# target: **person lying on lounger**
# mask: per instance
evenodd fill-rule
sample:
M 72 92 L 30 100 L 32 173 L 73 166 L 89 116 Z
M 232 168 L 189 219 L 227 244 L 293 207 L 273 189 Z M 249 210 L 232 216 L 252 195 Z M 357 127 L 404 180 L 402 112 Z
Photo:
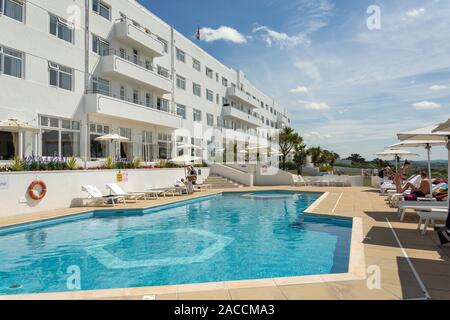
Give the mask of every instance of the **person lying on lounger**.
M 419 198 L 427 197 L 425 196 L 429 194 L 430 194 L 430 182 L 426 172 L 422 171 L 421 174 L 421 182 L 419 188 L 416 187 L 412 184 L 408 182 L 404 187 L 402 190 L 402 193 L 410 189 L 412 194 L 413 194 Z

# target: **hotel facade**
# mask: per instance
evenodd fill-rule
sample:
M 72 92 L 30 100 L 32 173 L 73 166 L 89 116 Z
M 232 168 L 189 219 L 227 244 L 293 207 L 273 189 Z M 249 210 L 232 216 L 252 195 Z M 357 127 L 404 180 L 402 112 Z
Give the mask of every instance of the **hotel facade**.
M 232 69 L 224 65 L 134 0 L 0 0 L 0 120 L 15 119 L 29 126 L 17 129 L 0 128 L 0 160 L 8 160 L 16 156 L 24 158 L 34 155 L 45 157 L 76 157 L 88 162 L 100 161 L 110 155 L 131 160 L 137 157 L 147 162 L 173 158 L 187 152 L 178 148 L 180 144 L 197 145 L 195 155 L 204 158 L 222 158 L 221 152 L 235 152 L 253 147 L 270 145 L 274 131 L 290 125 L 291 116 L 270 97 L 257 89 L 249 82 L 242 71 Z M 118 143 L 100 142 L 98 138 L 108 134 L 117 134 L 129 140 Z

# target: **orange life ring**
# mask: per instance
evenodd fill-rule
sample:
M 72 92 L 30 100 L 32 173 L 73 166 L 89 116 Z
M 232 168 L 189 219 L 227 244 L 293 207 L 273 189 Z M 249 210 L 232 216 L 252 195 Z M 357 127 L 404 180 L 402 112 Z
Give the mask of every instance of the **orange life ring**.
M 47 187 L 43 180 L 36 180 L 32 182 L 28 188 L 28 193 L 30 197 L 34 200 L 38 201 L 43 199 L 46 195 L 47 191 Z M 40 186 L 41 187 L 41 191 L 40 193 L 36 191 L 36 186 Z

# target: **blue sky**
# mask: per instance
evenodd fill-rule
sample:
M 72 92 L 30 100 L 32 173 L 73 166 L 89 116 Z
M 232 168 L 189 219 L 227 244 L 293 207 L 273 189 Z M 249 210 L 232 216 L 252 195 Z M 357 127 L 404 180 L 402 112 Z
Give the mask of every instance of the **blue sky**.
M 374 158 L 373 153 L 383 150 L 387 146 L 397 142 L 395 133 L 445 121 L 450 115 L 450 0 L 407 1 L 291 0 L 243 0 L 239 1 L 211 0 L 139 0 L 148 8 L 185 35 L 193 39 L 197 26 L 202 27 L 202 41 L 196 43 L 226 64 L 234 68 L 244 70 L 248 78 L 258 87 L 281 102 L 294 116 L 293 125 L 305 139 L 309 146 L 320 146 L 331 149 L 345 157 L 352 153 L 359 153 L 369 159 Z M 378 5 L 381 14 L 380 29 L 370 31 L 366 23 L 369 16 L 366 9 L 371 5 Z M 446 151 L 442 148 L 434 148 L 433 159 L 447 159 Z M 414 150 L 423 155 L 422 150 Z

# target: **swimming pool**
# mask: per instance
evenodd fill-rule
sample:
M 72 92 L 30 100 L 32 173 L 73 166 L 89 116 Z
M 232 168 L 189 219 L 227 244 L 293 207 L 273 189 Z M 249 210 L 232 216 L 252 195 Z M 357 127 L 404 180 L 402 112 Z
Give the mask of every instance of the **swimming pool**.
M 17 294 L 71 291 L 74 283 L 81 284 L 81 290 L 106 289 L 226 281 L 258 279 L 348 272 L 352 221 L 348 219 L 325 218 L 304 214 L 305 210 L 320 197 L 321 193 L 301 193 L 281 191 L 247 193 L 225 193 L 143 210 L 117 211 L 101 211 L 82 214 L 72 217 L 0 229 L 0 294 Z M 78 277 L 76 282 L 72 281 L 74 275 Z

